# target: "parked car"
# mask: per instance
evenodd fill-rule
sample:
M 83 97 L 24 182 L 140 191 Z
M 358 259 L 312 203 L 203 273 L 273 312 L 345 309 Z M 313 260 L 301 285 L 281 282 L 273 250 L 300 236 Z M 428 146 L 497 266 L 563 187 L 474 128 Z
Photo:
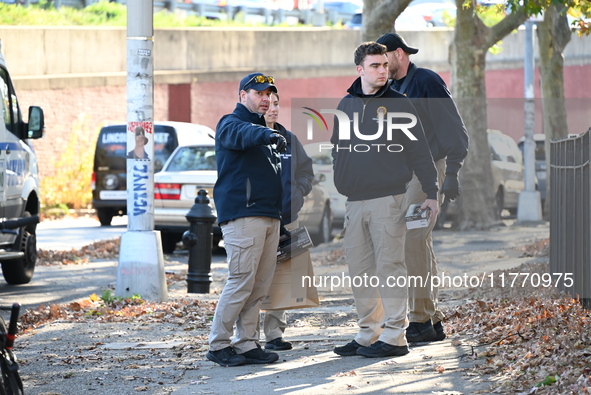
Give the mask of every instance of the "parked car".
M 358 12 L 363 6 L 363 1 L 340 1 L 324 1 L 323 6 L 326 13 L 332 11 L 336 12 L 340 14 L 352 14 Z
M 394 23 L 394 30 L 423 30 L 427 28 L 433 27 L 433 24 L 425 18 L 425 13 L 421 10 L 409 6 L 397 17 Z
M 215 198 L 213 194 L 213 188 L 217 179 L 217 168 L 215 158 L 214 139 L 210 141 L 202 141 L 197 144 L 180 146 L 175 150 L 160 172 L 155 174 L 155 195 L 154 212 L 155 228 L 161 232 L 163 250 L 166 254 L 173 252 L 183 233 L 190 228 L 185 216 L 192 206 L 199 190 L 205 189 L 208 193 L 212 207 L 215 211 Z M 311 193 L 305 198 L 303 207 L 299 214 L 299 221 L 301 226 L 306 226 L 314 243 L 319 244 L 331 240 L 332 215 L 330 196 L 327 189 L 322 183 L 324 179 L 324 175 L 319 175 L 314 179 Z M 213 231 L 214 247 L 218 245 L 222 237 L 221 230 L 215 222 Z
M 346 22 L 343 26 L 345 30 L 360 30 L 362 27 L 362 14 L 361 12 L 357 12 Z
M 448 0 L 413 0 L 406 8 L 401 15 L 406 12 L 419 14 L 429 25 L 429 26 L 442 27 L 448 26 L 451 20 L 455 20 L 457 12 L 457 8 L 454 1 Z
M 490 147 L 491 163 L 491 167 L 493 179 L 493 189 L 495 197 L 496 209 L 500 214 L 503 210 L 508 210 L 511 215 L 516 215 L 518 206 L 519 194 L 523 191 L 525 186 L 524 181 L 522 153 L 513 138 L 497 130 L 488 129 L 488 142 Z M 437 227 L 441 227 L 444 222 L 451 219 L 456 215 L 458 208 L 458 200 L 442 205 Z
M 127 162 L 126 158 L 127 124 L 118 124 L 103 127 L 100 131 L 96 146 L 92 179 L 92 191 L 93 195 L 92 204 L 96 212 L 101 225 L 106 226 L 110 225 L 113 217 L 127 214 L 127 191 L 126 170 Z M 165 162 L 177 146 L 190 143 L 201 137 L 210 135 L 213 139 L 214 132 L 209 127 L 189 123 L 173 122 L 154 122 L 154 172 L 159 171 Z
M 345 215 L 345 203 L 347 199 L 346 197 L 338 192 L 334 183 L 334 175 L 331 151 L 324 149 L 320 150 L 320 147 L 327 147 L 331 142 L 320 142 L 318 143 L 311 143 L 304 146 L 306 152 L 313 162 L 314 173 L 317 175 L 321 174 L 325 176 L 325 180 L 324 183 L 330 195 L 331 202 L 331 206 L 333 213 L 333 226 L 343 226 Z
M 44 129 L 44 113 L 40 107 L 32 106 L 28 108 L 28 122 L 24 121 L 16 93 L 0 47 L 0 112 L 4 115 L 0 126 L 0 185 L 0 261 L 4 278 L 8 284 L 22 284 L 29 283 L 33 276 L 37 258 L 36 235 L 36 226 L 39 221 L 40 201 L 38 166 L 36 155 L 31 140 L 42 138 Z

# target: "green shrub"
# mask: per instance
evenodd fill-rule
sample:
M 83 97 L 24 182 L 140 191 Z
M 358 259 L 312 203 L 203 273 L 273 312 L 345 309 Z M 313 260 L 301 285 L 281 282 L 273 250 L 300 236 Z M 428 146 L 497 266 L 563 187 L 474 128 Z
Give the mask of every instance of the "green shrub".
M 63 6 L 58 9 L 53 8 L 53 3 L 43 0 L 38 3 L 32 4 L 28 7 L 17 5 L 0 3 L 0 25 L 20 25 L 85 26 L 118 26 L 125 27 L 127 23 L 127 6 L 117 3 L 113 3 L 105 0 L 94 3 L 85 8 L 79 9 Z M 226 21 L 212 20 L 202 17 L 180 13 L 171 13 L 165 9 L 154 14 L 153 24 L 155 28 L 182 27 L 240 26 L 250 26 L 254 24 L 248 24 L 237 21 Z

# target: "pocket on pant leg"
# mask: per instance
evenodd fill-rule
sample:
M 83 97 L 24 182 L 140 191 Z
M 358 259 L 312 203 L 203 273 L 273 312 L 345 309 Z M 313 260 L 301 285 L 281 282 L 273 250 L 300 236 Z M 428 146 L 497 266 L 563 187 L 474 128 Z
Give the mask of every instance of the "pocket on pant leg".
M 251 272 L 253 270 L 252 247 L 254 244 L 254 238 L 243 236 L 234 236 L 224 240 L 228 259 L 228 263 L 229 273 L 232 275 L 238 275 Z

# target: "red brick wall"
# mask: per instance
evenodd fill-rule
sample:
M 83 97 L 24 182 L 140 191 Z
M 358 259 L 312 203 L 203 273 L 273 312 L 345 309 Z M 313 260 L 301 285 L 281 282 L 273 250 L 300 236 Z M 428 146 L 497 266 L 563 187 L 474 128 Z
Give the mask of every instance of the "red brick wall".
M 18 91 L 21 107 L 24 111 L 29 105 L 40 105 L 44 109 L 47 127 L 45 137 L 34 143 L 38 153 L 41 176 L 52 174 L 55 160 L 63 151 L 70 133 L 76 132 L 76 126 L 82 119 L 89 126 L 85 129 L 90 130 L 87 149 L 93 150 L 98 130 L 107 122 L 126 122 L 126 86 L 107 86 L 76 89 Z M 523 90 L 523 69 L 487 71 L 487 95 L 495 104 L 489 113 L 489 127 L 498 129 L 518 139 L 522 136 L 523 125 L 522 104 Z M 191 104 L 190 118 L 192 122 L 206 125 L 214 129 L 221 116 L 233 110 L 238 98 L 238 81 L 232 82 L 200 82 L 191 84 L 190 100 Z M 317 97 L 322 98 L 342 98 L 355 76 L 342 77 L 294 79 L 277 81 L 282 107 L 281 122 L 287 126 L 291 123 L 289 107 L 293 98 Z M 591 106 L 591 79 L 585 77 L 591 74 L 591 65 L 567 67 L 565 71 L 566 95 L 568 99 L 570 133 L 583 133 L 591 124 L 588 113 Z M 169 86 L 157 84 L 154 88 L 154 120 L 169 120 Z M 536 131 L 541 133 L 541 106 L 538 102 Z M 536 97 L 540 97 L 538 74 L 535 75 Z M 449 73 L 442 73 L 442 77 L 449 82 Z M 173 117 L 183 116 L 182 112 L 189 110 L 176 108 L 181 112 Z

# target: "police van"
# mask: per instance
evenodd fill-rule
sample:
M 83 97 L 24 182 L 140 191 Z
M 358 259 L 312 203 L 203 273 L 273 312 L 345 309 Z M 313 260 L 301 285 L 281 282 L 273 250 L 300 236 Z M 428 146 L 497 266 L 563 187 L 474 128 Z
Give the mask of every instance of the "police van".
M 22 284 L 30 282 L 34 272 L 36 260 L 36 226 L 39 221 L 40 208 L 38 166 L 35 153 L 29 139 L 37 139 L 43 137 L 44 117 L 42 108 L 34 106 L 29 107 L 28 123 L 23 121 L 16 94 L 7 69 L 0 42 L 0 104 L 4 121 L 0 123 L 0 262 L 5 280 L 11 284 Z

